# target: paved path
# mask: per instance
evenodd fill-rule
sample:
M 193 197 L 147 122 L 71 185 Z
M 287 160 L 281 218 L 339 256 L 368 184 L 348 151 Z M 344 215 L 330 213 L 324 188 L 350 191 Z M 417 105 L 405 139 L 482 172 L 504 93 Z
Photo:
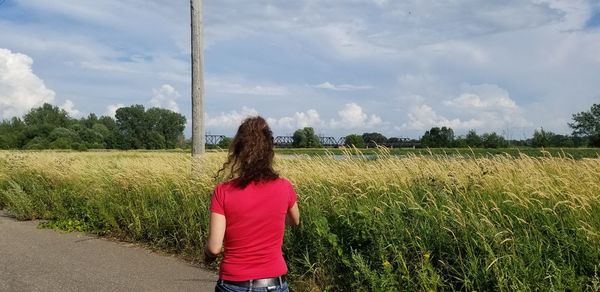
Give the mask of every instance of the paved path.
M 0 292 L 23 291 L 214 291 L 216 276 L 213 272 L 206 271 L 173 257 L 159 255 L 142 248 L 122 243 L 113 242 L 80 233 L 71 233 L 65 234 L 51 230 L 37 229 L 38 222 L 27 221 L 21 222 L 8 217 L 4 211 L 0 210 Z

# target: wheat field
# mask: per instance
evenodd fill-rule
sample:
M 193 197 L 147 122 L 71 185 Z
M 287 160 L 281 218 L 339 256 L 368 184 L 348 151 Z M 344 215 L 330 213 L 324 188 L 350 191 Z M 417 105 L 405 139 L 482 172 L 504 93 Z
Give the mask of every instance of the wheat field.
M 440 155 L 398 157 L 382 149 L 376 158 L 362 156 L 355 150 L 347 150 L 343 156 L 276 156 L 276 168 L 280 174 L 292 181 L 298 193 L 302 219 L 301 225 L 286 232 L 284 252 L 289 267 L 292 287 L 296 290 L 367 290 L 380 291 L 403 290 L 573 290 L 596 291 L 600 290 L 600 158 L 573 159 L 561 157 L 537 157 L 500 155 L 471 157 Z M 208 222 L 208 208 L 211 191 L 218 181 L 213 177 L 226 158 L 226 153 L 209 153 L 194 163 L 188 154 L 160 152 L 32 152 L 0 151 L 0 206 L 20 220 L 39 219 L 50 220 L 43 226 L 70 231 L 84 231 L 142 243 L 196 260 L 200 259 Z

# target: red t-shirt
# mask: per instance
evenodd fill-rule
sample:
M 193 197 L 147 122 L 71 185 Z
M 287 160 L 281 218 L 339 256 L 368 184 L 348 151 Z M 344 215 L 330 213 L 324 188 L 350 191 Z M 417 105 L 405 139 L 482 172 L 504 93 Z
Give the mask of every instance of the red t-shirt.
M 236 188 L 233 183 L 228 182 L 217 185 L 212 196 L 210 211 L 226 216 L 226 227 L 224 239 L 224 255 L 220 269 L 220 278 L 224 280 L 237 281 L 265 278 L 276 277 L 287 273 L 287 267 L 282 252 L 282 248 L 285 225 L 285 220 L 288 209 L 292 207 L 297 200 L 297 196 L 291 183 L 287 179 L 279 178 L 272 181 L 256 183 L 251 183 L 244 189 Z

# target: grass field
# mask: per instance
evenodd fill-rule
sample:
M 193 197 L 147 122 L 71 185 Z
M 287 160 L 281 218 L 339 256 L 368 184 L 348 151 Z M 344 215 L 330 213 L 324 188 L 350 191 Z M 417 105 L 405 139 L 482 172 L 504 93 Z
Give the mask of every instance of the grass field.
M 523 154 L 532 157 L 565 157 L 577 159 L 586 158 L 600 158 L 600 148 L 546 148 L 546 149 L 522 147 L 523 148 L 509 148 L 487 149 L 477 148 L 473 149 L 467 148 L 434 148 L 430 149 L 420 148 L 404 148 L 388 149 L 386 152 L 391 155 L 397 155 L 404 156 L 413 154 L 421 156 L 434 155 L 443 155 L 471 157 L 475 156 L 480 157 L 484 157 L 492 155 L 509 155 L 513 157 L 518 157 Z M 280 154 L 293 155 L 299 155 L 320 156 L 329 154 L 340 155 L 345 155 L 348 150 L 335 148 L 314 148 L 310 149 L 286 148 L 279 148 L 275 151 Z M 380 149 L 374 148 L 369 149 L 359 149 L 360 153 L 364 155 L 377 155 L 381 153 Z
M 551 151 L 536 158 L 525 155 L 480 155 L 476 153 L 457 155 L 392 155 L 396 152 L 378 152 L 378 160 L 351 156 L 343 160 L 336 156 L 280 156 L 276 161 L 276 169 L 295 184 L 302 214 L 302 226 L 287 231 L 284 250 L 290 270 L 290 279 L 295 290 L 504 290 L 577 290 L 598 291 L 600 287 L 600 159 L 591 154 L 554 156 Z M 157 248 L 199 259 L 206 234 L 209 198 L 215 182 L 213 175 L 224 160 L 225 153 L 210 153 L 198 161 L 199 166 L 192 171 L 190 156 L 175 152 L 0 152 L 0 205 L 19 219 L 41 218 L 51 220 L 45 226 L 68 230 L 80 230 L 142 242 Z

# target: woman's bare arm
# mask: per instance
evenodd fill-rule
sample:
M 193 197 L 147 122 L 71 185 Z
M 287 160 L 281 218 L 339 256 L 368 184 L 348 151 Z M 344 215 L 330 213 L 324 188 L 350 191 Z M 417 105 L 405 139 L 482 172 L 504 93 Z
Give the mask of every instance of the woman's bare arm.
M 226 220 L 224 215 L 213 212 L 211 212 L 210 220 L 209 233 L 207 243 L 205 249 L 205 262 L 209 263 L 213 261 L 221 252 L 223 246 L 223 242 L 226 226 Z
M 297 201 L 288 211 L 286 215 L 286 224 L 292 226 L 296 226 L 300 224 L 300 214 L 298 206 L 298 205 Z

